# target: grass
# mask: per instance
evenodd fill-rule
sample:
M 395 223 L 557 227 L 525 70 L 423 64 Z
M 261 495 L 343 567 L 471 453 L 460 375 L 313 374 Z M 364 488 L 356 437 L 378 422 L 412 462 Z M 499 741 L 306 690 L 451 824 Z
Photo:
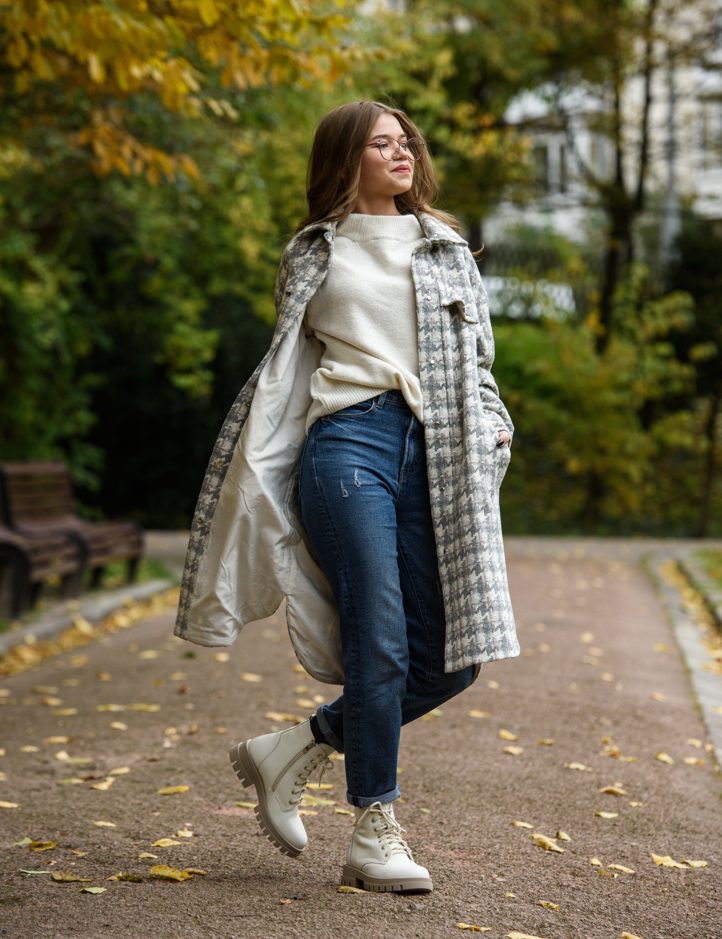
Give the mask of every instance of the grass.
M 707 548 L 694 552 L 695 556 L 702 564 L 708 575 L 715 583 L 718 589 L 722 590 L 722 550 L 718 550 Z

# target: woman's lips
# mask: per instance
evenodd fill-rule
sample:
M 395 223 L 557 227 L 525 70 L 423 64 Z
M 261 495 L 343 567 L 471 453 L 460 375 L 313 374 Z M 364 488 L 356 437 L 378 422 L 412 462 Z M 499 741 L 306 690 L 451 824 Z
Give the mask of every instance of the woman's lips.
M 411 173 L 411 168 L 405 165 L 397 168 L 392 171 L 392 172 L 396 173 L 409 174 Z

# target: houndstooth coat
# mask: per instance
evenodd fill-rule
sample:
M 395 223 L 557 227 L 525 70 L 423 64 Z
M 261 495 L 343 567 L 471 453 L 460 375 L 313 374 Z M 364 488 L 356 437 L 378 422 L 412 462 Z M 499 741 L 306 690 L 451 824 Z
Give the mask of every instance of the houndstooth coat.
M 286 597 L 286 620 L 296 655 L 309 673 L 321 681 L 343 683 L 338 617 L 328 582 L 308 551 L 296 508 L 298 464 L 305 438 L 305 421 L 310 403 L 310 378 L 319 364 L 322 345 L 301 328 L 307 304 L 326 276 L 334 245 L 336 222 L 312 223 L 294 236 L 286 248 L 278 274 L 275 297 L 278 320 L 270 348 L 235 400 L 221 429 L 206 472 L 193 519 L 183 578 L 175 635 L 208 646 L 231 645 L 244 624 L 270 616 Z M 418 216 L 425 237 L 411 257 L 417 307 L 420 381 L 423 395 L 425 440 L 431 507 L 445 609 L 445 669 L 452 672 L 473 664 L 519 655 L 519 648 L 508 586 L 498 500 L 499 488 L 510 458 L 510 446 L 498 446 L 498 430 L 515 430 L 490 371 L 495 354 L 486 293 L 468 244 L 448 226 L 425 212 Z

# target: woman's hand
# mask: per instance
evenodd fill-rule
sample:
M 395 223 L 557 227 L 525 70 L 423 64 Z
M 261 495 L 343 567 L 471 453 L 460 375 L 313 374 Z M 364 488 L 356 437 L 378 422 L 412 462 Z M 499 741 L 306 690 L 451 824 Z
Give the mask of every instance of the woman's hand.
M 497 446 L 509 445 L 511 439 L 508 431 L 497 431 Z

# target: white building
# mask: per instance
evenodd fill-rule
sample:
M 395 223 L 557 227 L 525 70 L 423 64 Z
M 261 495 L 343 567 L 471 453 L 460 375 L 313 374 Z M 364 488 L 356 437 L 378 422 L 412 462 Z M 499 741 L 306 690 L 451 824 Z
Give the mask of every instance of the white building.
M 548 226 L 574 240 L 586 242 L 603 221 L 594 188 L 585 178 L 582 163 L 599 179 L 609 179 L 613 174 L 615 157 L 612 142 L 603 125 L 610 108 L 597 89 L 581 85 L 555 99 L 556 90 L 549 85 L 517 96 L 508 108 L 504 119 L 530 135 L 536 183 L 533 193 L 504 199 L 483 221 L 483 237 L 489 244 L 500 238 L 509 227 L 521 223 L 541 227 Z M 684 60 L 680 51 L 671 63 L 665 45 L 658 50 L 659 64 L 652 75 L 649 144 L 649 162 L 644 192 L 656 198 L 655 203 L 668 241 L 678 229 L 680 205 L 690 206 L 699 216 L 722 223 L 722 47 L 718 44 L 692 62 Z M 625 85 L 622 107 L 626 160 L 624 167 L 627 191 L 633 192 L 637 184 L 643 91 L 642 77 L 632 76 Z M 678 29 L 673 34 L 678 43 L 692 28 L 686 23 L 684 34 Z M 714 37 L 714 23 L 709 23 L 709 36 Z

